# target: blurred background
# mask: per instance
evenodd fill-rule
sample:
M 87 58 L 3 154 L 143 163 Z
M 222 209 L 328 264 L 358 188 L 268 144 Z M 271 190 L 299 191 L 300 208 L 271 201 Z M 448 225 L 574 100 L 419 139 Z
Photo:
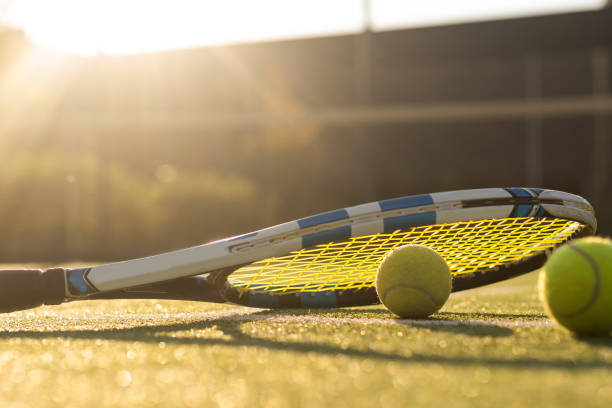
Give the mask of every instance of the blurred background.
M 486 1 L 315 0 L 290 2 L 277 0 L 243 1 L 67 1 L 0 0 L 0 261 L 109 261 L 157 253 L 245 232 L 340 207 L 399 196 L 465 188 L 524 186 L 558 189 L 584 196 L 595 205 L 603 236 L 612 233 L 612 199 L 610 61 L 612 42 L 612 10 L 604 0 Z

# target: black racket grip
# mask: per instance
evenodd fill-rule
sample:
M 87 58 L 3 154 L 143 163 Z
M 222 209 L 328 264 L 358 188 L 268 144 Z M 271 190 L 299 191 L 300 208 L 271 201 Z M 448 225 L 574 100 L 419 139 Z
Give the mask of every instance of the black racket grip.
M 45 304 L 49 305 L 62 303 L 65 298 L 65 273 L 64 269 L 58 268 L 45 271 L 35 269 L 23 270 L 0 270 L 0 313 L 4 313 L 33 308 Z

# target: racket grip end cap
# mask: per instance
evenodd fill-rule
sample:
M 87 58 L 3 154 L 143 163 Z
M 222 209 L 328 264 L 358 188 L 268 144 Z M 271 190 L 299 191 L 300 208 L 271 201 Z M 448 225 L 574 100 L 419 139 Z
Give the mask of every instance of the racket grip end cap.
M 36 269 L 18 270 L 0 270 L 0 313 L 5 313 L 33 308 L 45 304 L 61 304 L 65 297 L 65 273 L 64 269 L 58 268 L 45 271 Z

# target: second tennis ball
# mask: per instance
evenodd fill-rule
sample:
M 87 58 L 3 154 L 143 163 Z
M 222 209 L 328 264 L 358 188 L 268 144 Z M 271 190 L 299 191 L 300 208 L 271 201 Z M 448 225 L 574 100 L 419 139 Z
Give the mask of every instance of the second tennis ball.
M 558 248 L 550 257 L 541 271 L 539 284 L 540 296 L 549 315 L 566 328 L 580 335 L 608 335 L 612 330 L 612 240 L 598 237 L 590 237 L 577 240 Z
M 397 248 L 388 253 L 380 263 L 376 279 L 376 290 L 381 301 L 392 313 L 405 318 L 424 318 L 439 310 L 449 297 L 451 290 L 451 275 L 448 265 L 438 253 L 428 247 L 420 245 L 406 245 Z

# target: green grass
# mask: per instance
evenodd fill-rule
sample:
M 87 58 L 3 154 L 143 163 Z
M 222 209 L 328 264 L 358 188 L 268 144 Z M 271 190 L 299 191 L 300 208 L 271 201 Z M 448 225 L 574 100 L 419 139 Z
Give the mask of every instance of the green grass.
M 199 407 L 208 406 L 231 407 L 364 407 L 451 406 L 455 407 L 612 406 L 612 338 L 578 339 L 548 320 L 537 298 L 535 273 L 508 282 L 452 295 L 444 308 L 429 321 L 416 323 L 396 320 L 382 306 L 340 310 L 275 312 L 188 302 L 152 301 L 99 301 L 68 304 L 0 316 L 0 407 L 82 407 L 86 406 Z

